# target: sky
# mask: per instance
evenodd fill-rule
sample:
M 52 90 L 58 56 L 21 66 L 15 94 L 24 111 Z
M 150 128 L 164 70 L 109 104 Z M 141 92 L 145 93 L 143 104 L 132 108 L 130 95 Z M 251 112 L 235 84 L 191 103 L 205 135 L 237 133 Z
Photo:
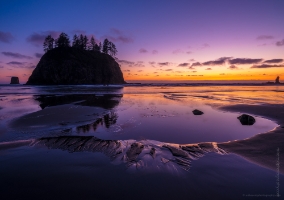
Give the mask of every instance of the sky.
M 67 33 L 72 40 L 74 34 L 83 34 L 89 37 L 94 36 L 97 42 L 102 41 L 107 38 L 116 45 L 118 52 L 116 58 L 124 75 L 124 79 L 128 82 L 212 82 L 220 81 L 239 82 L 249 81 L 254 82 L 274 81 L 277 76 L 284 77 L 284 0 L 278 0 L 170 0 L 70 0 L 66 1 L 58 0 L 21 0 L 17 1 L 11 0 L 0 0 L 0 84 L 10 83 L 10 76 L 18 76 L 21 83 L 25 83 L 44 53 L 42 46 L 45 37 L 50 34 L 56 39 L 61 32 Z

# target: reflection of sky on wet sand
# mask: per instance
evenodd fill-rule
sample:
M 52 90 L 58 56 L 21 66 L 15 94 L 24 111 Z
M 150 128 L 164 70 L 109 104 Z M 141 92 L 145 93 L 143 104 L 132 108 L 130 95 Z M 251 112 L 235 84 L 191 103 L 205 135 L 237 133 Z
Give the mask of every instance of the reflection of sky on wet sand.
M 225 113 L 216 110 L 195 100 L 184 100 L 178 101 L 165 98 L 163 94 L 151 95 L 139 94 L 141 95 L 125 95 L 118 106 L 114 109 L 118 116 L 117 122 L 109 128 L 105 128 L 102 126 L 94 132 L 91 128 L 88 133 L 85 130 L 85 134 L 89 134 L 106 139 L 148 139 L 166 142 L 179 143 L 188 143 L 216 141 L 217 142 L 248 138 L 258 133 L 267 131 L 273 129 L 277 124 L 262 118 L 256 118 L 256 123 L 252 126 L 242 126 L 237 117 L 241 114 L 233 113 Z M 199 116 L 193 115 L 192 110 L 197 109 L 203 110 L 204 114 Z
M 212 141 L 220 142 L 247 138 L 259 133 L 273 129 L 277 125 L 269 120 L 258 118 L 253 126 L 242 126 L 237 118 L 241 114 L 235 113 L 226 113 L 213 109 L 210 105 L 220 105 L 232 103 L 247 103 L 262 104 L 266 99 L 268 103 L 281 103 L 283 87 L 279 86 L 266 86 L 262 87 L 248 86 L 214 86 L 206 87 L 200 86 L 196 87 L 140 86 L 110 88 L 106 87 L 102 88 L 91 86 L 44 86 L 40 87 L 12 86 L 1 87 L 0 116 L 0 129 L 2 133 L 6 133 L 5 140 L 9 138 L 7 133 L 18 133 L 21 128 L 21 137 L 25 137 L 32 133 L 43 132 L 48 135 L 51 130 L 57 134 L 92 135 L 105 139 L 148 139 L 176 143 L 188 143 Z M 116 120 L 107 126 L 108 122 L 103 119 L 113 112 L 116 116 Z M 191 113 L 195 108 L 204 111 L 204 115 L 196 116 Z M 23 121 L 21 116 L 28 114 L 38 119 Z M 11 122 L 15 121 L 15 118 L 23 124 L 17 129 Z M 103 100 L 104 96 L 110 100 Z

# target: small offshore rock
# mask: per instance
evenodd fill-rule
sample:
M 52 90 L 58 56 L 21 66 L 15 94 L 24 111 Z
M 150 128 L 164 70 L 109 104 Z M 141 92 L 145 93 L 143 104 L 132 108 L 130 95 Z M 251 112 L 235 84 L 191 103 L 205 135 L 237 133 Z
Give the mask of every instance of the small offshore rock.
M 10 84 L 19 84 L 19 78 L 17 77 L 11 77 L 11 81 Z
M 205 114 L 201 111 L 196 109 L 192 111 L 194 115 L 200 115 Z
M 242 115 L 238 117 L 238 118 L 242 125 L 253 125 L 255 122 L 255 118 L 251 116 L 246 114 L 242 114 Z

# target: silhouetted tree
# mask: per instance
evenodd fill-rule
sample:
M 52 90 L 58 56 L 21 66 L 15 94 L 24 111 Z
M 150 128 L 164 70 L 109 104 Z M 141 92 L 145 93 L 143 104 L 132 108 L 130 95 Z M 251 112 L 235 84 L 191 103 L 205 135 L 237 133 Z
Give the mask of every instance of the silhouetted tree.
M 115 45 L 107 39 L 105 39 L 103 43 L 103 45 L 102 52 L 108 54 L 112 56 L 115 56 L 117 54 L 117 50 Z
M 88 44 L 88 40 L 87 36 L 84 36 L 83 39 L 83 46 L 82 46 L 84 50 L 87 50 Z
M 96 51 L 100 51 L 100 47 L 99 46 L 95 41 L 94 37 L 92 36 L 89 43 L 88 48 L 88 50 Z
M 101 53 L 102 49 L 102 45 L 100 41 L 98 48 L 98 49 Z
M 56 47 L 70 47 L 70 41 L 68 35 L 65 33 L 61 33 L 58 39 L 56 39 L 55 44 Z
M 54 39 L 50 36 L 52 35 L 48 35 L 45 39 L 44 43 L 43 44 L 44 51 L 47 52 L 49 50 L 53 49 L 54 45 Z
M 109 48 L 109 43 L 108 39 L 105 39 L 103 43 L 102 52 L 106 54 L 108 54 Z
M 73 40 L 72 47 L 79 48 L 80 45 L 78 44 L 80 43 L 79 40 L 78 36 L 76 34 L 73 36 Z
M 79 48 L 82 49 L 83 49 L 84 43 L 84 37 L 81 33 L 80 35 L 79 40 Z
M 109 54 L 113 57 L 117 54 L 117 50 L 115 44 L 111 42 L 110 41 L 109 46 L 110 50 L 109 48 Z

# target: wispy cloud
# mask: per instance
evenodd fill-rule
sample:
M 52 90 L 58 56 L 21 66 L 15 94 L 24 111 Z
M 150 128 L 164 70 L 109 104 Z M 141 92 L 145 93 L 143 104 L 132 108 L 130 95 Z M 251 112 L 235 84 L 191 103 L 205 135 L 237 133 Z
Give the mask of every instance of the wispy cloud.
M 233 65 L 236 64 L 256 64 L 260 63 L 263 59 L 259 59 L 243 58 L 237 58 L 229 60 L 229 63 Z
M 265 40 L 274 39 L 274 36 L 270 35 L 261 35 L 256 38 L 258 40 Z
M 177 49 L 172 52 L 174 54 L 179 54 L 184 53 L 181 49 Z
M 131 65 L 135 64 L 135 62 L 124 60 L 117 60 L 118 63 L 127 65 Z
M 9 52 L 2 52 L 2 54 L 6 56 L 15 58 L 20 59 L 32 59 L 32 57 L 17 53 Z
M 158 63 L 158 65 L 163 66 L 167 66 L 171 64 L 168 62 L 160 62 L 162 63 Z
M 157 50 L 153 50 L 152 53 L 153 54 L 158 54 L 158 51 Z
M 283 59 L 270 59 L 272 60 L 267 60 L 263 62 L 265 63 L 279 63 L 283 62 Z
M 14 40 L 15 40 L 14 36 L 9 32 L 6 32 L 0 31 L 0 42 L 6 43 L 10 43 Z
M 222 57 L 216 60 L 204 62 L 203 61 L 202 65 L 221 65 L 226 64 L 224 63 L 232 57 Z
M 7 63 L 5 64 L 7 64 L 14 68 L 25 68 L 29 69 L 37 67 L 31 63 L 23 62 L 12 61 Z
M 147 53 L 148 51 L 146 49 L 142 48 L 139 50 L 139 53 Z
M 12 61 L 5 64 L 12 65 L 24 65 L 25 63 L 26 62 L 22 62 Z
M 284 38 L 283 40 L 276 42 L 276 46 L 284 46 Z
M 35 53 L 35 56 L 38 58 L 40 58 L 44 55 L 40 53 L 39 53 Z
M 213 70 L 210 68 L 206 68 L 208 69 L 204 69 L 207 70 Z
M 284 67 L 284 64 L 280 65 L 273 65 L 264 64 L 260 65 L 254 65 L 249 68 L 279 68 Z
M 238 66 L 232 65 L 231 66 L 230 65 L 228 69 L 235 70 L 240 68 L 236 67 Z
M 177 66 L 179 67 L 186 67 L 190 65 L 190 63 L 182 63 Z
M 55 31 L 45 31 L 41 32 L 36 32 L 27 37 L 26 41 L 36 46 L 41 46 L 43 43 L 45 39 L 48 35 L 51 35 L 54 39 L 58 37 L 59 36 L 61 32 Z
M 115 28 L 111 28 L 110 30 L 110 34 L 104 35 L 101 39 L 107 38 L 111 41 L 113 42 L 126 43 L 132 43 L 134 41 L 132 37 L 126 34 L 125 33 L 125 32 L 119 29 Z
M 198 62 L 194 62 L 196 63 L 192 63 L 191 67 L 200 66 L 202 66 L 202 64 Z

